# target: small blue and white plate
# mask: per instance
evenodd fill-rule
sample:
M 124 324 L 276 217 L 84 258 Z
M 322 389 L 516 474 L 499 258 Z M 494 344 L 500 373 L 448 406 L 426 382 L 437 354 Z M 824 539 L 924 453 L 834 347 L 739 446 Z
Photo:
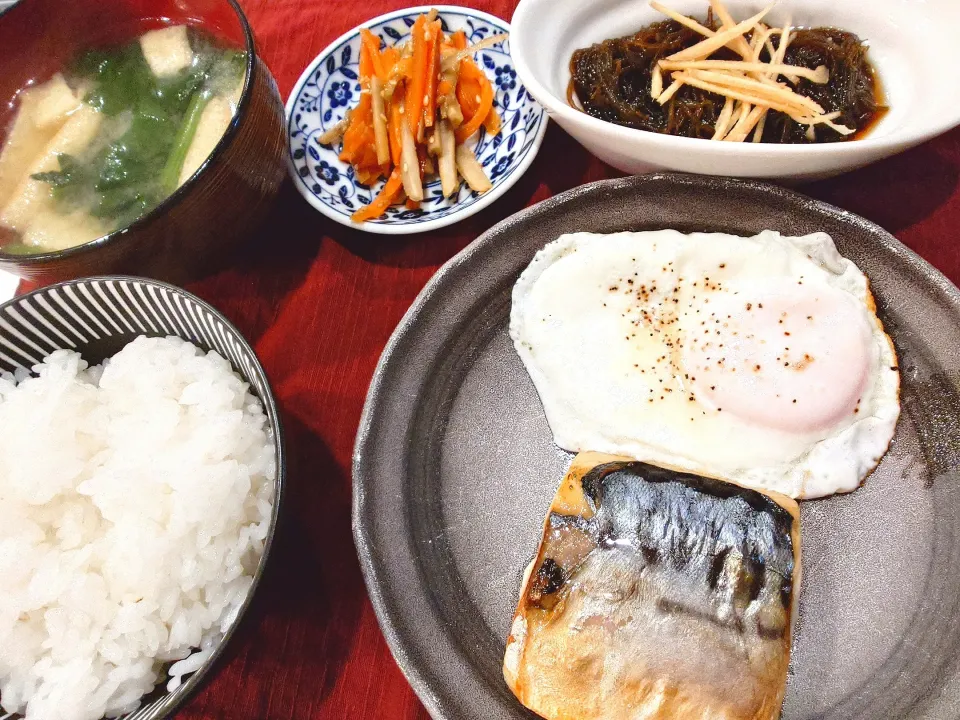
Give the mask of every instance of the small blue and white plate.
M 519 81 L 510 56 L 508 40 L 476 53 L 475 60 L 495 86 L 495 105 L 503 123 L 500 134 L 490 138 L 482 128 L 467 144 L 475 144 L 474 151 L 494 186 L 481 196 L 462 184 L 457 196 L 443 198 L 438 178 L 424 186 L 425 198 L 419 209 L 411 210 L 402 205 L 392 206 L 383 217 L 357 224 L 350 220 L 351 214 L 374 198 L 384 182 L 367 187 L 356 180 L 352 167 L 339 159 L 340 140 L 330 146 L 319 145 L 318 138 L 342 119 L 346 110 L 356 105 L 361 91 L 358 79 L 360 39 L 359 26 L 337 39 L 315 58 L 298 80 L 286 104 L 290 172 L 299 191 L 311 205 L 331 219 L 356 229 L 385 234 L 407 234 L 432 230 L 455 223 L 487 207 L 517 182 L 535 158 L 547 127 L 547 114 Z M 464 30 L 471 45 L 493 35 L 509 31 L 509 23 L 479 10 L 454 6 L 422 6 L 385 14 L 364 24 L 388 46 L 405 42 L 417 17 L 436 7 L 445 33 Z

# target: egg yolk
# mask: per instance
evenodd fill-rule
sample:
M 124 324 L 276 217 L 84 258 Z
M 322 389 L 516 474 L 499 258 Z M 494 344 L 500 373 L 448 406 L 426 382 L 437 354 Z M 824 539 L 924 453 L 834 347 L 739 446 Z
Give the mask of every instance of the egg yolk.
M 766 288 L 760 293 L 718 294 L 713 310 L 723 321 L 721 331 L 702 341 L 685 343 L 685 365 L 695 370 L 697 394 L 725 413 L 733 413 L 745 422 L 794 433 L 817 433 L 855 416 L 868 380 L 873 350 L 872 334 L 861 307 L 844 293 L 827 285 L 811 290 L 799 285 L 779 289 Z

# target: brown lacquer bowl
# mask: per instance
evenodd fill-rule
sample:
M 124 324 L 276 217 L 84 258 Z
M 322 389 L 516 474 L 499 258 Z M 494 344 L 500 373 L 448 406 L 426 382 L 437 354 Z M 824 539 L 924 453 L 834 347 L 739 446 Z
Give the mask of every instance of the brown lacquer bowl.
M 246 79 L 237 112 L 221 141 L 195 174 L 157 207 L 124 228 L 79 247 L 34 255 L 16 255 L 0 251 L 0 268 L 41 284 L 84 276 L 114 273 L 129 273 L 182 283 L 218 268 L 230 250 L 255 230 L 286 177 L 282 103 L 273 77 L 257 53 L 250 25 L 235 0 L 23 0 L 0 15 L 0 140 L 11 121 L 17 91 L 30 81 L 44 81 L 84 49 L 127 40 L 146 30 L 168 22 L 195 25 L 232 44 L 247 49 Z

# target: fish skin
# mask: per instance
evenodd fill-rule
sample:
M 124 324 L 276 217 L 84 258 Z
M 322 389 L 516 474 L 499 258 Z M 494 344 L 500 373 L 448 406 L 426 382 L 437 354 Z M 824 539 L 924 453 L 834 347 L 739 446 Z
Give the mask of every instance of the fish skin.
M 522 704 L 549 720 L 775 720 L 780 714 L 789 660 L 791 631 L 799 579 L 799 510 L 791 498 L 598 453 L 582 453 L 575 458 L 551 505 L 538 554 L 526 572 L 505 655 L 504 678 Z

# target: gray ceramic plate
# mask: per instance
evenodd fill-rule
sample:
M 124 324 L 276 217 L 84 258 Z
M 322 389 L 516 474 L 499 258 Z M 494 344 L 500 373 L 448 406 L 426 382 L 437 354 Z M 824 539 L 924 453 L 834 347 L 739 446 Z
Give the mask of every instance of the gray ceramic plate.
M 783 719 L 957 718 L 960 713 L 960 449 L 958 374 L 960 367 L 960 290 L 882 229 L 854 215 L 785 190 L 756 183 L 678 175 L 655 175 L 597 183 L 557 196 L 494 227 L 444 267 L 429 284 L 399 326 L 376 371 L 360 427 L 354 461 L 354 530 L 366 580 L 381 626 L 400 665 L 435 719 L 468 720 L 533 717 L 514 700 L 500 676 L 502 655 L 523 567 L 534 555 L 544 516 L 570 456 L 554 447 L 538 397 L 511 344 L 507 330 L 512 284 L 538 249 L 564 232 L 583 230 L 602 232 L 666 228 L 751 235 L 769 227 L 791 235 L 823 230 L 870 276 L 882 317 L 895 342 L 903 371 L 903 413 L 892 448 L 864 488 L 851 495 L 802 504 L 803 582 Z

